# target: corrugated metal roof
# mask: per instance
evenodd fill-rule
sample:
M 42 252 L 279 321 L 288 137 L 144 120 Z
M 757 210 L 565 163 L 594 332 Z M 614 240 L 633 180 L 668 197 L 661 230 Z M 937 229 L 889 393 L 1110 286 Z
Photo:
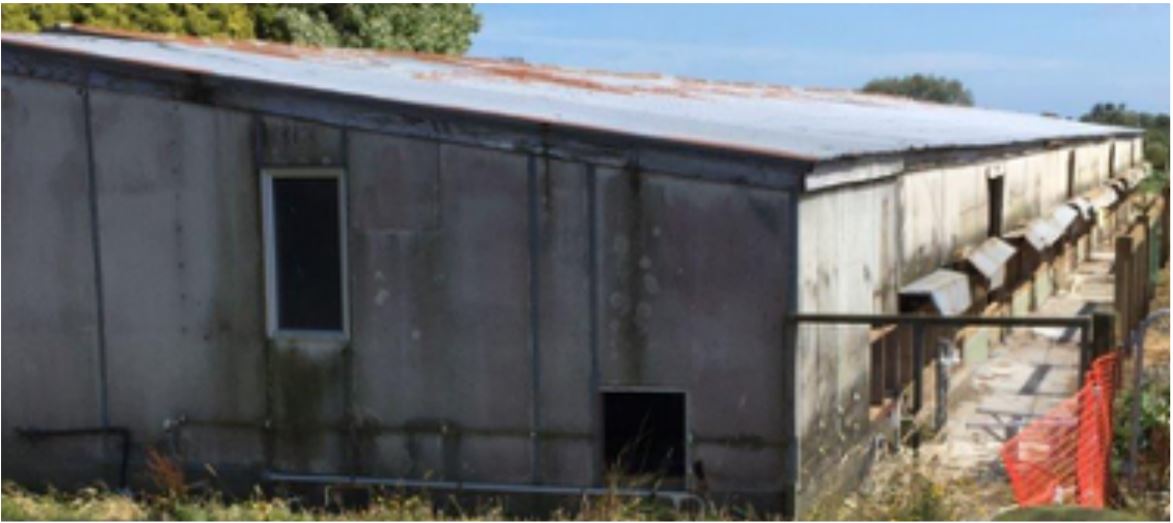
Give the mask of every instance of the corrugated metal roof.
M 1005 277 L 1005 265 L 1015 252 L 1014 247 L 1000 238 L 991 237 L 984 241 L 967 256 L 969 263 L 989 280 L 989 286 L 991 290 L 999 288 L 1003 285 Z
M 353 50 L 301 48 L 257 42 L 215 42 L 197 39 L 83 30 L 70 33 L 2 34 L 4 46 L 20 45 L 219 77 L 252 81 L 562 125 L 810 160 L 930 148 L 971 147 L 1136 133 L 1134 129 L 1086 124 L 1031 114 L 933 104 L 843 90 L 809 89 L 755 84 L 721 83 L 652 74 L 623 74 L 489 60 Z
M 940 314 L 944 316 L 955 316 L 962 313 L 972 305 L 972 299 L 968 279 L 966 275 L 960 272 L 946 269 L 938 269 L 900 289 L 900 294 L 907 296 L 920 296 L 929 297 Z

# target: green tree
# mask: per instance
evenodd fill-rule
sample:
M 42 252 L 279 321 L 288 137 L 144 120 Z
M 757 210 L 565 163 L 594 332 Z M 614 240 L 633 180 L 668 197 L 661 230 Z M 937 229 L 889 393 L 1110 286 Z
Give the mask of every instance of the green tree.
M 1168 172 L 1170 160 L 1169 142 L 1170 128 L 1169 115 L 1164 113 L 1156 114 L 1129 110 L 1124 103 L 1096 103 L 1089 112 L 1080 117 L 1080 121 L 1145 129 L 1144 139 L 1145 143 L 1144 154 L 1146 161 L 1152 164 L 1156 171 Z
M 420 5 L 416 4 L 2 4 L 2 29 L 6 31 L 35 31 L 63 23 L 85 24 L 96 27 L 208 37 L 253 38 L 309 45 L 369 48 L 449 54 L 462 54 L 471 46 L 471 36 L 480 28 L 480 17 L 469 4 Z
M 863 92 L 886 94 L 951 105 L 972 106 L 974 102 L 972 93 L 958 80 L 930 75 L 914 74 L 901 77 L 887 77 L 875 79 L 867 83 L 863 88 Z

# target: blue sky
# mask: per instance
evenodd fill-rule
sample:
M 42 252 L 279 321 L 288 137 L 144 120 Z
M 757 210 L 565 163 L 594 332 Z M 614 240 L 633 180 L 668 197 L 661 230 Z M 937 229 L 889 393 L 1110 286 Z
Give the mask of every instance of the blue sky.
M 479 4 L 476 8 L 483 16 L 482 31 L 475 36 L 470 56 L 519 57 L 531 62 L 623 71 L 658 72 L 711 79 L 765 82 L 800 86 L 857 87 L 874 77 L 919 72 L 957 77 L 974 92 L 977 105 L 1030 112 L 1049 111 L 1076 117 L 1098 101 L 1123 102 L 1134 109 L 1169 112 L 1170 70 L 1169 5 L 540 5 Z

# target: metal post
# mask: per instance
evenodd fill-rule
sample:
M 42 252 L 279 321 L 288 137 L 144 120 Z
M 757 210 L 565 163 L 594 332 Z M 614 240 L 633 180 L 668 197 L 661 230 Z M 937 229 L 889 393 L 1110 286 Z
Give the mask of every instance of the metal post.
M 1158 317 L 1169 317 L 1169 309 L 1161 309 L 1151 314 L 1143 320 L 1132 337 L 1133 377 L 1131 410 L 1130 415 L 1130 435 L 1128 459 L 1126 463 L 1126 471 L 1130 484 L 1135 487 L 1138 469 L 1139 444 L 1140 434 L 1141 401 L 1143 382 L 1143 344 L 1148 328 Z
M 1109 312 L 1098 311 L 1093 313 L 1092 317 L 1093 327 L 1093 345 L 1091 353 L 1091 358 L 1086 362 L 1086 366 L 1081 365 L 1081 376 L 1089 370 L 1092 359 L 1107 354 L 1115 343 L 1115 328 L 1116 316 Z
M 1115 240 L 1114 276 L 1114 304 L 1121 321 L 1117 327 L 1121 329 L 1119 334 L 1122 339 L 1127 336 L 1127 326 L 1131 324 L 1135 280 L 1133 274 L 1136 263 L 1133 254 L 1133 244 L 1131 236 L 1127 232 Z
M 1084 371 L 1090 364 L 1093 347 L 1092 342 L 1092 323 L 1087 323 L 1080 330 L 1079 359 L 1079 367 L 1078 383 L 1081 388 L 1084 381 Z

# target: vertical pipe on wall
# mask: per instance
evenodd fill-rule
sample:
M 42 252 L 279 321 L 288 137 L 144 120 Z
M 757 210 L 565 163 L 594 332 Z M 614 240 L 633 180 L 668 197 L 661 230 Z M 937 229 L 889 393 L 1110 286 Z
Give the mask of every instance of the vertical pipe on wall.
M 263 346 L 264 401 L 263 406 L 263 435 L 262 444 L 263 462 L 266 469 L 272 468 L 275 461 L 275 431 L 273 425 L 274 383 L 272 354 L 274 349 L 273 344 L 267 333 L 267 326 Z M 264 133 L 262 119 L 258 113 L 251 113 L 253 146 L 252 151 L 252 173 L 260 181 L 260 173 L 263 160 Z M 262 213 L 257 213 L 257 220 L 255 226 L 256 238 L 263 239 L 265 234 L 264 229 L 264 221 Z M 258 279 L 259 296 L 266 296 L 266 276 L 262 273 Z
M 102 427 L 110 427 L 108 393 L 108 373 L 104 307 L 104 296 L 102 278 L 101 247 L 96 166 L 93 142 L 91 92 L 89 85 L 90 70 L 85 72 L 86 84 L 82 86 L 83 116 L 85 131 L 87 166 L 87 196 L 89 200 L 90 234 L 94 274 L 94 287 L 96 307 L 96 333 L 98 358 L 100 423 Z
M 799 286 L 798 261 L 800 256 L 799 219 L 800 192 L 793 191 L 788 193 L 783 227 L 785 247 L 790 249 L 792 255 L 786 257 L 783 269 L 785 277 L 784 316 L 782 320 L 781 361 L 783 389 L 781 396 L 783 412 L 782 417 L 783 433 L 787 440 L 783 458 L 783 490 L 781 503 L 784 518 L 796 519 L 798 515 L 797 494 L 800 484 L 801 447 L 799 434 L 798 367 L 800 359 L 798 353 L 798 323 L 790 320 L 789 316 L 799 312 Z
M 361 473 L 360 447 L 358 439 L 355 394 L 356 380 L 354 374 L 354 345 L 349 337 L 342 351 L 343 377 L 343 403 L 346 432 L 343 445 L 343 457 L 348 460 L 347 466 L 353 476 Z M 352 208 L 351 192 L 348 187 L 349 175 L 349 131 L 345 128 L 340 128 L 340 156 L 338 161 L 342 169 L 339 189 L 345 191 L 345 208 L 342 216 L 349 220 Z M 349 275 L 345 283 L 349 288 L 345 295 L 346 301 L 356 294 L 353 288 L 355 273 L 346 266 L 343 273 Z M 354 333 L 353 314 L 346 314 L 346 319 L 349 324 L 346 328 L 347 332 Z M 342 255 L 343 265 L 349 265 L 349 254 L 344 251 Z M 343 223 L 344 236 L 350 234 L 350 223 Z M 352 243 L 344 237 L 346 248 Z M 343 307 L 350 307 L 350 303 L 344 303 Z
M 587 267 L 589 286 L 588 292 L 589 310 L 589 339 L 590 361 L 589 389 L 592 420 L 592 484 L 597 485 L 602 484 L 603 474 L 603 449 L 601 444 L 603 432 L 601 421 L 601 399 L 599 393 L 600 374 L 598 357 L 599 339 L 599 313 L 598 308 L 600 301 L 598 245 L 599 216 L 596 178 L 597 180 L 596 166 L 588 164 L 586 168 L 588 236 Z
M 528 341 L 531 357 L 531 474 L 533 484 L 541 483 L 541 444 L 539 436 L 541 432 L 541 416 L 540 349 L 539 345 L 540 327 L 539 303 L 540 297 L 539 263 L 540 249 L 540 206 L 538 186 L 538 174 L 537 157 L 533 154 L 529 154 L 527 160 L 528 227 L 529 261 L 529 337 Z

